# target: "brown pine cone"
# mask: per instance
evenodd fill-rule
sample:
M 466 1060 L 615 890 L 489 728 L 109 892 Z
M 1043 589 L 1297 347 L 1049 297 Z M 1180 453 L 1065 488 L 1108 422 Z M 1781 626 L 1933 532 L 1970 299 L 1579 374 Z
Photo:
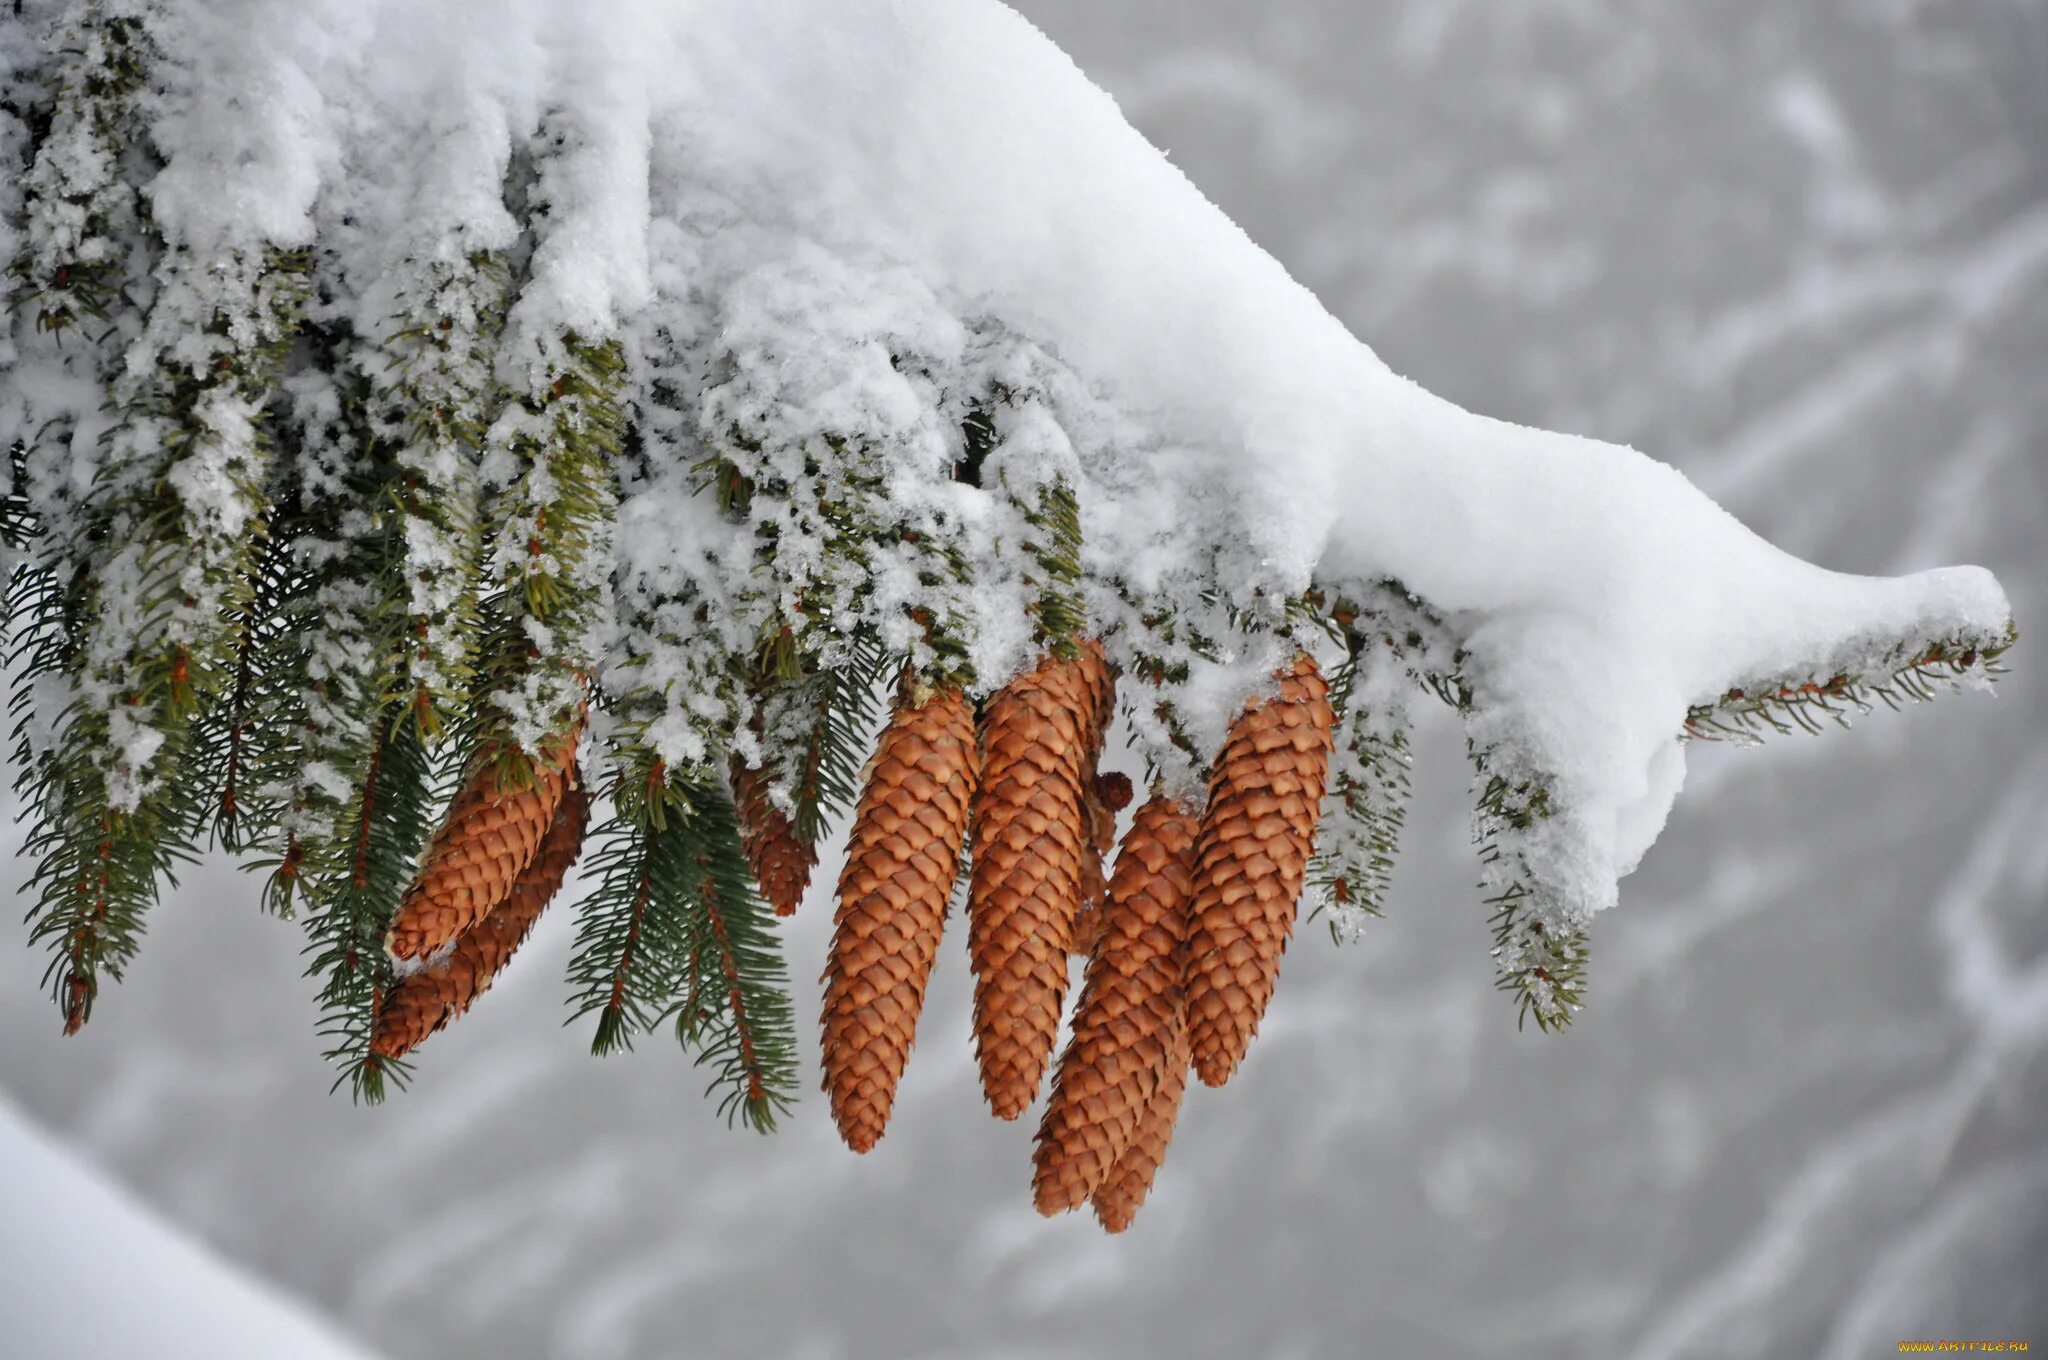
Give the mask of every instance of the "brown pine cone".
M 1106 1179 L 1131 1142 L 1171 1056 L 1183 1014 L 1182 973 L 1198 820 L 1176 800 L 1156 796 L 1138 811 L 1116 863 L 1100 942 L 1090 961 L 1069 1044 L 1062 1055 L 1035 1149 L 1034 1196 L 1040 1213 L 1048 1215 L 1080 1206 Z
M 817 847 L 798 838 L 790 818 L 773 803 L 767 772 L 749 767 L 741 757 L 734 755 L 730 766 L 743 850 L 764 897 L 778 916 L 793 916 L 802 898 L 817 860 Z
M 974 1024 L 983 1091 L 997 1116 L 1015 1119 L 1031 1104 L 1053 1052 L 1068 980 L 1068 955 L 1082 896 L 1084 853 L 1091 835 L 1083 793 L 1092 779 L 1095 743 L 1087 676 L 1099 649 L 1070 661 L 1047 656 L 988 701 L 981 728 L 983 771 L 974 811 L 969 941 L 974 978 Z
M 582 788 L 572 785 L 564 790 L 548 831 L 532 861 L 523 869 L 507 899 L 484 920 L 461 936 L 446 958 L 397 979 L 378 1005 L 372 1021 L 370 1048 L 380 1058 L 399 1059 L 465 1012 L 486 991 L 528 935 L 543 910 L 554 897 L 580 854 L 588 821 L 589 799 Z
M 1290 670 L 1281 672 L 1278 696 L 1248 706 L 1234 723 L 1210 776 L 1210 801 L 1199 832 L 1187 984 L 1190 1039 L 1195 1071 L 1204 1083 L 1219 1087 L 1232 1075 L 1248 1047 L 1273 991 L 1281 959 L 1293 926 L 1326 785 L 1334 719 L 1327 686 L 1312 658 L 1302 653 Z
M 841 1136 L 856 1153 L 871 1149 L 883 1134 L 912 1042 L 959 861 L 980 764 L 972 708 L 957 688 L 930 694 L 906 675 L 890 723 L 882 735 L 859 800 L 840 883 L 834 936 L 823 979 L 826 985 L 822 1016 L 825 1086 Z
M 1128 1228 L 1144 1203 L 1172 1139 L 1186 1087 L 1190 1060 L 1189 1038 L 1184 1016 L 1179 1016 L 1169 1033 L 1166 1057 L 1129 1145 L 1091 1198 L 1099 1223 L 1112 1235 Z
M 470 775 L 425 852 L 418 871 L 385 935 L 386 950 L 396 959 L 407 960 L 429 957 L 485 918 L 506 899 L 522 869 L 534 858 L 572 774 L 579 731 L 572 731 L 549 743 L 531 764 L 532 778 L 508 789 L 503 784 L 498 750 L 486 746 L 472 762 Z

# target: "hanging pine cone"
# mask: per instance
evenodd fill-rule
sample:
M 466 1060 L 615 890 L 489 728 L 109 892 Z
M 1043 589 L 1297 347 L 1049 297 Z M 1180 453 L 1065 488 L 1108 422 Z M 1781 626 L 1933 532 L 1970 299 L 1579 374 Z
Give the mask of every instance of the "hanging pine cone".
M 844 1141 L 858 1153 L 871 1149 L 883 1134 L 912 1041 L 959 862 L 979 768 L 972 709 L 959 689 L 927 692 L 906 673 L 890 723 L 881 738 L 859 800 L 840 883 L 834 935 L 824 977 L 823 1062 L 832 1111 Z
M 1049 1215 L 1078 1206 L 1103 1184 L 1132 1141 L 1175 1049 L 1175 1035 L 1183 1023 L 1182 973 L 1198 821 L 1188 809 L 1171 798 L 1155 797 L 1138 811 L 1117 860 L 1100 942 L 1090 961 L 1069 1044 L 1062 1055 L 1035 1149 L 1034 1197 L 1039 1212 Z
M 397 979 L 375 1010 L 369 1047 L 380 1059 L 400 1059 L 462 1014 L 490 987 L 559 889 L 580 854 L 588 821 L 589 799 L 582 787 L 571 784 L 562 794 L 551 825 L 532 861 L 523 869 L 508 897 L 486 919 L 463 934 L 445 959 Z
M 974 1023 L 983 1092 L 998 1117 L 1015 1119 L 1031 1104 L 1052 1054 L 1068 979 L 1068 956 L 1082 893 L 1083 857 L 1090 833 L 1083 794 L 1093 777 L 1099 688 L 1106 670 L 1099 644 L 1087 643 L 1073 660 L 1046 657 L 990 699 L 982 725 L 983 777 L 975 804 L 968 940 L 975 978 Z
M 744 852 L 763 895 L 779 917 L 793 915 L 801 901 L 818 858 L 815 846 L 799 838 L 789 817 L 773 803 L 767 772 L 749 767 L 737 754 L 731 761 L 731 777 Z
M 1277 696 L 1248 706 L 1233 725 L 1210 777 L 1210 801 L 1199 833 L 1187 985 L 1190 1040 L 1196 1073 L 1207 1085 L 1220 1086 L 1232 1075 L 1247 1049 L 1270 998 L 1293 924 L 1325 790 L 1335 720 L 1326 684 L 1314 660 L 1304 653 L 1281 676 Z
M 534 858 L 572 774 L 579 732 L 573 730 L 546 745 L 531 763 L 531 778 L 507 784 L 497 749 L 486 746 L 472 762 L 470 775 L 425 852 L 419 870 L 386 932 L 386 950 L 398 960 L 427 958 L 484 919 L 508 897 L 522 869 Z
M 1127 1230 L 1146 1199 L 1175 1132 L 1179 1110 L 1186 1089 L 1190 1060 L 1189 1035 L 1184 1015 L 1177 1018 L 1168 1035 L 1165 1060 L 1130 1143 L 1091 1198 L 1098 1220 L 1105 1230 L 1113 1234 Z

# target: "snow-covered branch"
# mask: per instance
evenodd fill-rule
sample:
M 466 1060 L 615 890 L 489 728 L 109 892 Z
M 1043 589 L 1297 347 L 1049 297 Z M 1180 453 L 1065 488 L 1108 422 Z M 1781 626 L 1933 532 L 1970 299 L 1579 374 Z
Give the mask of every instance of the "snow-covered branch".
M 1125 677 L 1126 724 L 1162 794 L 1196 803 L 1231 724 L 1303 650 L 1345 675 L 1351 704 L 1329 813 L 1324 884 L 1376 904 L 1398 823 L 1409 677 L 1455 701 L 1471 742 L 1502 970 L 1542 1024 L 1569 1018 L 1583 929 L 1657 837 L 1684 777 L 1684 736 L 1983 678 L 2014 633 L 1998 583 L 1972 567 L 1885 581 L 1830 573 L 1764 543 L 1669 467 L 1627 448 L 1474 416 L 1398 377 L 1191 185 L 1048 40 L 994 0 L 710 0 L 589 6 L 486 0 L 456 8 L 379 0 L 75 0 L 8 19 L 10 77 L 49 115 L 0 121 L 12 313 L 0 413 L 18 511 L 42 532 L 28 559 L 43 646 L 27 752 L 61 858 L 44 895 L 65 977 L 96 987 L 88 952 L 118 968 L 168 837 L 190 718 L 226 690 L 266 526 L 294 524 L 298 573 L 348 572 L 296 606 L 308 662 L 271 696 L 278 732 L 346 731 L 275 793 L 288 809 L 356 810 L 392 723 L 533 752 L 599 702 L 586 774 L 701 791 L 795 743 L 762 729 L 782 684 L 823 686 L 879 649 L 933 684 L 985 697 L 1086 628 Z M 79 912 L 75 882 L 110 855 L 123 867 L 110 900 Z M 377 710 L 332 722 L 328 676 Z

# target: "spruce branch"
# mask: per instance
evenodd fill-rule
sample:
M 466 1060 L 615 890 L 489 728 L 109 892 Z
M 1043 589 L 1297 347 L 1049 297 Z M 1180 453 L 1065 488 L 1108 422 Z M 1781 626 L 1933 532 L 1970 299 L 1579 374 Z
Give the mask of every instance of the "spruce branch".
M 598 631 L 611 611 L 611 549 L 617 502 L 613 462 L 621 455 L 626 421 L 620 402 L 624 363 L 617 341 L 587 341 L 573 333 L 562 336 L 556 363 L 531 391 L 506 409 L 491 432 L 483 470 L 487 518 L 494 527 L 485 568 L 490 593 L 481 606 L 483 637 L 474 704 L 479 739 L 508 761 L 507 779 L 522 778 L 515 765 L 533 760 L 546 742 L 577 726 L 598 661 Z
M 1315 892 L 1315 914 L 1327 914 L 1333 940 L 1355 940 L 1363 931 L 1365 919 L 1383 916 L 1407 806 L 1410 762 L 1407 680 L 1401 655 L 1386 644 L 1373 645 L 1354 632 L 1348 639 L 1353 649 L 1332 681 L 1332 702 L 1337 712 L 1337 742 L 1309 881 Z
M 881 718 L 882 681 L 896 669 L 878 648 L 857 642 L 844 662 L 824 669 L 770 702 L 764 724 L 766 731 L 800 734 L 800 744 L 767 767 L 774 772 L 776 801 L 787 802 L 795 835 L 808 844 L 817 845 L 828 823 L 850 810 L 859 791 L 861 769 L 867 758 L 872 734 Z
M 962 457 L 954 473 L 956 479 L 991 490 L 1005 502 L 1019 530 L 1017 543 L 996 542 L 997 555 L 1021 549 L 1022 561 L 1011 566 L 1021 572 L 1037 646 L 1063 659 L 1072 659 L 1087 623 L 1083 578 L 1080 502 L 1074 486 L 1079 471 L 1070 447 L 1047 449 L 1045 431 L 1058 428 L 1043 408 L 1043 394 L 1000 382 L 962 418 Z
M 904 485 L 945 475 L 927 464 L 926 453 L 951 435 L 922 420 L 849 429 L 812 411 L 803 382 L 817 375 L 747 346 L 743 336 L 715 353 L 694 433 L 707 452 L 696 464 L 697 486 L 748 532 L 755 570 L 733 602 L 756 638 L 756 645 L 784 679 L 841 658 L 848 637 L 864 631 L 888 651 L 907 655 L 935 686 L 973 683 L 974 571 L 956 513 L 939 498 L 905 498 Z M 864 372 L 881 366 L 874 342 L 835 334 L 820 338 L 820 370 Z M 917 354 L 890 350 L 888 372 L 937 405 L 936 383 Z
M 724 789 L 702 785 L 688 796 L 695 813 L 690 826 L 685 904 L 690 972 L 673 1020 L 678 1038 L 713 1075 L 709 1092 L 720 1092 L 719 1113 L 759 1132 L 773 1132 L 777 1117 L 787 1112 L 795 1099 L 795 1032 L 787 976 L 769 911 L 755 891 L 751 873 L 742 853 L 736 816 Z
M 1509 993 L 1517 1004 L 1518 1026 L 1532 1020 L 1545 1033 L 1563 1029 L 1579 1011 L 1588 957 L 1585 927 L 1556 892 L 1532 871 L 1521 849 L 1521 838 L 1554 814 L 1550 782 L 1540 777 L 1509 779 L 1497 771 L 1497 752 L 1467 744 L 1479 791 L 1474 816 L 1474 839 L 1479 848 L 1485 906 L 1490 910 L 1497 989 Z
M 340 1069 L 335 1086 L 347 1082 L 355 1099 L 375 1104 L 384 1098 L 386 1080 L 401 1088 L 407 1079 L 407 1065 L 372 1052 L 371 1039 L 376 1008 L 393 975 L 382 941 L 392 914 L 409 881 L 446 781 L 406 708 L 391 704 L 381 713 L 367 767 L 346 806 L 349 836 L 296 842 L 288 878 L 273 878 L 273 892 L 298 884 L 307 936 L 308 975 L 321 979 L 322 1034 L 330 1041 L 326 1058 Z
M 713 1072 L 712 1090 L 724 1089 L 719 1112 L 766 1132 L 794 1098 L 795 1042 L 786 975 L 769 912 L 754 890 L 732 802 L 719 782 L 673 783 L 658 762 L 645 760 L 622 771 L 612 790 L 615 818 L 597 833 L 596 886 L 581 906 L 569 977 L 574 994 L 572 1021 L 596 1015 L 591 1051 L 600 1055 L 631 1047 L 635 1037 L 672 1017 L 679 1041 Z
M 458 256 L 409 261 L 392 330 L 365 364 L 372 389 L 371 428 L 392 450 L 399 476 L 393 490 L 401 516 L 409 639 L 402 664 L 412 709 L 431 737 L 443 734 L 460 722 L 470 703 L 479 615 L 482 539 L 477 468 L 488 430 L 504 400 L 492 371 L 508 298 L 509 271 L 496 253 L 478 250 Z
M 345 326 L 322 325 L 308 335 L 313 366 L 291 384 L 286 432 L 288 457 L 273 535 L 279 557 L 272 599 L 258 601 L 268 628 L 258 633 L 257 674 L 268 675 L 256 723 L 272 845 L 280 846 L 266 900 L 271 909 L 288 914 L 301 874 L 341 862 L 360 839 L 364 798 L 391 725 L 417 721 L 400 692 L 400 677 L 409 642 L 405 548 L 396 499 L 403 475 L 390 444 L 374 435 L 368 415 L 369 390 L 357 363 L 361 345 Z M 423 729 L 416 735 L 429 747 L 432 735 Z
M 292 620 L 306 587 L 305 575 L 295 567 L 289 537 L 275 519 L 253 557 L 251 588 L 237 618 L 232 682 L 195 720 L 192 765 L 183 782 L 191 788 L 195 838 L 202 836 L 231 853 L 275 844 L 281 832 L 286 802 L 277 783 L 278 770 L 287 768 L 293 734 L 281 725 L 294 674 Z
M 631 1048 L 634 1036 L 650 1031 L 674 1005 L 684 983 L 687 966 L 681 887 L 689 873 L 688 830 L 681 808 L 671 808 L 664 768 L 654 762 L 622 772 L 611 793 L 615 815 L 592 835 L 596 847 L 588 862 L 596 884 L 581 905 L 568 975 L 573 995 L 571 1023 L 593 1013 L 598 1018 L 590 1047 L 596 1056 Z
M 0 105 L 8 333 L 0 544 L 9 582 L 16 752 L 35 865 L 29 927 L 68 1031 L 134 954 L 151 901 L 201 839 L 269 856 L 268 906 L 300 917 L 338 1082 L 373 1102 L 407 1075 L 391 1058 L 462 1006 L 522 935 L 561 861 L 537 849 L 553 832 L 586 734 L 613 787 L 569 976 L 602 1053 L 672 1019 L 730 1121 L 768 1130 L 794 1097 L 791 1005 L 774 925 L 749 879 L 749 860 L 779 906 L 802 896 L 820 839 L 860 790 L 881 678 L 900 673 L 902 757 L 883 777 L 842 894 L 826 1057 L 836 1113 L 856 1147 L 878 1138 L 910 1043 L 937 934 L 964 836 L 984 869 L 997 836 L 967 792 L 989 752 L 1014 746 L 1017 787 L 1051 776 L 1071 794 L 1029 836 L 1063 843 L 1022 878 L 1048 887 L 1033 967 L 1063 979 L 1067 924 L 1099 895 L 1115 800 L 1093 770 L 1102 728 L 1082 720 L 1058 742 L 975 731 L 974 702 L 1042 666 L 1079 670 L 1033 722 L 1106 710 L 1115 672 L 1156 795 L 1196 813 L 1214 763 L 1242 843 L 1286 837 L 1285 856 L 1245 857 L 1242 875 L 1285 887 L 1256 925 L 1262 1009 L 1294 911 L 1315 809 L 1296 798 L 1274 834 L 1269 803 L 1327 789 L 1312 872 L 1338 934 L 1382 909 L 1404 814 L 1413 686 L 1436 694 L 1465 720 L 1499 985 L 1542 1030 L 1568 1023 L 1585 983 L 1584 925 L 1625 857 L 1608 815 L 1673 715 L 1577 700 L 1689 689 L 1682 735 L 1706 740 L 1804 729 L 1994 678 L 2014 635 L 1955 631 L 2006 614 L 1995 582 L 1961 573 L 1884 595 L 1856 586 L 1747 631 L 1743 600 L 1713 599 L 1710 624 L 1745 659 L 1721 669 L 1649 626 L 1644 651 L 1593 648 L 1656 616 L 1669 573 L 1735 567 L 1750 550 L 1675 482 L 1612 450 L 1631 519 L 1486 506 L 1484 557 L 1452 570 L 1425 534 L 1338 548 L 1329 531 L 1387 523 L 1303 506 L 1303 486 L 1359 491 L 1358 470 L 1284 448 L 1359 435 L 1358 454 L 1405 503 L 1410 461 L 1437 452 L 1531 492 L 1514 469 L 1549 439 L 1376 385 L 1331 407 L 1288 367 L 1364 376 L 1340 331 L 1270 288 L 1255 335 L 1290 334 L 1289 365 L 1253 362 L 1240 330 L 1189 309 L 1196 346 L 1123 334 L 1041 268 L 991 273 L 989 260 L 894 257 L 895 227 L 849 219 L 825 241 L 797 234 L 777 175 L 745 184 L 639 134 L 673 101 L 645 90 L 599 109 L 576 82 L 551 82 L 538 132 L 368 102 L 265 31 L 217 65 L 167 0 L 64 0 L 52 51 L 20 56 Z M 286 131 L 255 140 L 192 87 L 273 67 L 291 87 Z M 1321 544 L 1328 564 L 1386 554 L 1472 611 L 1447 614 L 1391 578 L 1301 587 Z M 435 969 L 463 951 L 465 978 L 414 984 L 407 1040 L 374 1028 L 399 968 Z M 1325 737 L 1318 635 L 1343 645 L 1341 753 L 1323 785 Z M 1313 706 L 1314 750 L 1268 764 L 1258 742 Z M 331 170 L 399 149 L 365 195 Z M 1046 282 L 1050 306 L 968 286 L 1007 278 Z M 1178 386 L 1207 372 L 1253 385 L 1211 401 Z M 1290 709 L 1238 699 L 1273 682 L 1306 687 Z M 1942 637 L 1843 636 L 1918 617 Z M 1804 640 L 1822 654 L 1787 674 L 1741 675 L 1793 655 Z M 1059 989 L 1030 1010 L 1049 1050 Z M 1603 721 L 1630 738 L 1603 763 Z
M 57 341 L 94 323 L 105 333 L 133 266 L 130 257 L 141 210 L 136 190 L 121 170 L 137 138 L 137 105 L 157 53 L 140 14 L 130 5 L 78 0 L 67 7 L 53 35 L 55 99 L 22 188 L 27 199 L 23 251 L 7 265 L 16 282 L 14 310 L 33 319 L 33 330 Z
M 188 854 L 194 822 L 182 787 L 195 738 L 194 721 L 232 683 L 257 544 L 262 540 L 269 449 L 261 412 L 285 360 L 305 300 L 304 257 L 273 251 L 259 262 L 244 253 L 206 263 L 176 254 L 113 401 L 128 415 L 106 438 L 100 474 L 80 509 L 79 541 L 49 568 L 62 587 L 41 600 L 56 612 L 30 624 L 40 638 L 31 670 L 56 681 L 69 698 L 47 741 L 23 766 L 24 799 L 40 808 L 34 938 L 53 941 L 58 998 L 70 1030 L 84 1022 L 102 964 L 115 974 L 131 953 L 159 876 Z M 170 342 L 179 317 L 197 331 Z
M 1883 646 L 1843 667 L 1776 677 L 1732 688 L 1712 702 L 1693 706 L 1686 715 L 1683 732 L 1688 739 L 1756 742 L 1769 733 L 1820 732 L 1827 723 L 1847 727 L 1854 715 L 1872 711 L 1880 703 L 1895 711 L 1910 703 L 1931 701 L 1943 693 L 1971 685 L 1989 685 L 2005 672 L 2003 657 L 2017 640 L 2017 628 L 2010 626 L 2003 634 L 1986 636 L 1955 635 L 1932 639 L 1908 638 Z

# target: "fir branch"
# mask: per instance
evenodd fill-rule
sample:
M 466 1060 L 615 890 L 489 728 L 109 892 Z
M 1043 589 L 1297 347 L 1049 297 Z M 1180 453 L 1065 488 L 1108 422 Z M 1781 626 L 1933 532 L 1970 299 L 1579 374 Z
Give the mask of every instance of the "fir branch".
M 407 1078 L 407 1065 L 375 1055 L 369 1047 L 375 1008 L 391 980 L 391 967 L 382 940 L 426 838 L 446 781 L 404 706 L 392 705 L 382 712 L 366 770 L 348 803 L 348 835 L 303 843 L 291 876 L 299 882 L 310 959 L 307 975 L 321 979 L 322 1034 L 329 1040 L 327 1059 L 341 1069 L 335 1084 L 349 1083 L 354 1098 L 373 1104 L 384 1099 L 386 1079 L 401 1087 Z
M 23 185 L 26 215 L 23 251 L 7 265 L 17 281 L 13 307 L 32 314 L 34 331 L 59 339 L 93 321 L 105 327 L 131 270 L 129 243 L 135 234 L 141 207 L 134 186 L 119 171 L 137 136 L 137 103 L 157 53 L 140 15 L 128 5 L 81 0 L 68 7 L 54 34 L 56 99 Z
M 570 333 L 562 338 L 553 374 L 499 418 L 482 473 L 494 490 L 487 504 L 493 542 L 486 570 L 492 593 L 481 606 L 484 636 L 474 706 L 479 739 L 513 763 L 532 760 L 547 742 L 578 724 L 598 662 L 598 634 L 611 612 L 611 547 L 618 499 L 613 464 L 622 454 L 625 423 L 620 397 L 624 373 L 623 351 L 616 341 L 590 342 Z
M 570 969 L 574 1020 L 597 1016 L 591 1051 L 599 1055 L 631 1047 L 634 1038 L 673 1016 L 677 1038 L 714 1072 L 712 1089 L 725 1088 L 719 1111 L 766 1132 L 794 1098 L 795 1043 L 787 980 L 769 912 L 754 891 L 731 801 L 718 782 L 672 784 L 659 764 L 650 762 L 624 772 L 614 789 L 615 818 L 599 833 L 595 888 L 582 904 Z
M 1469 749 L 1480 790 L 1474 817 L 1474 837 L 1479 846 L 1486 906 L 1490 909 L 1497 988 L 1515 997 L 1520 1025 L 1532 1020 L 1546 1033 L 1563 1029 L 1580 1009 L 1589 946 L 1585 931 L 1531 870 L 1519 850 L 1518 839 L 1554 814 L 1550 782 L 1537 778 L 1510 781 L 1495 770 L 1495 753 L 1475 746 Z
M 194 758 L 183 782 L 191 788 L 195 838 L 203 834 L 223 849 L 237 853 L 277 839 L 286 805 L 276 782 L 276 771 L 290 759 L 283 753 L 292 743 L 278 715 L 294 673 L 290 663 L 291 619 L 305 587 L 304 574 L 295 569 L 288 535 L 278 534 L 274 521 L 254 557 L 251 588 L 237 624 L 233 676 L 230 686 L 203 711 L 194 725 Z
M 2017 628 L 2009 626 L 2003 635 L 1901 640 L 1847 666 L 1814 673 L 1783 676 L 1730 689 L 1711 703 L 1695 705 L 1687 713 L 1682 733 L 1689 739 L 1758 742 L 1768 733 L 1820 732 L 1828 722 L 1847 727 L 1854 715 L 1871 712 L 1880 702 L 1893 711 L 1972 684 L 1990 684 L 2005 672 L 2003 657 L 2017 640 Z
M 818 844 L 828 822 L 851 808 L 859 792 L 861 771 L 868 756 L 871 736 L 880 718 L 881 681 L 895 669 L 876 647 L 857 643 L 845 662 L 823 670 L 795 692 L 787 708 L 770 706 L 766 726 L 770 733 L 783 730 L 801 733 L 802 739 L 792 758 L 772 762 L 779 802 L 787 802 L 795 835 L 807 844 Z M 791 708 L 810 719 L 801 725 L 782 717 Z
M 1401 655 L 1388 645 L 1371 645 L 1356 632 L 1349 638 L 1356 649 L 1332 680 L 1332 702 L 1338 714 L 1338 743 L 1308 879 L 1315 891 L 1315 915 L 1327 912 L 1333 941 L 1356 940 L 1366 919 L 1383 916 L 1407 805 L 1409 789 L 1408 713 Z
M 409 262 L 412 277 L 400 293 L 396 326 L 367 367 L 372 386 L 371 429 L 390 448 L 401 475 L 394 490 L 403 519 L 404 564 L 411 642 L 404 655 L 405 680 L 413 710 L 430 735 L 440 735 L 460 721 L 470 702 L 479 614 L 482 543 L 476 467 L 492 420 L 504 399 L 491 371 L 507 303 L 509 272 L 497 254 L 473 250 L 454 263 L 438 258 Z
M 718 1109 L 728 1120 L 739 1119 L 758 1132 L 773 1132 L 776 1118 L 792 1107 L 796 1086 L 795 1032 L 786 972 L 768 908 L 759 900 L 740 844 L 737 817 L 723 790 L 711 784 L 692 791 L 689 799 L 695 814 L 689 829 L 687 900 L 689 978 L 674 1020 L 678 1038 L 714 1074 L 710 1091 L 724 1090 Z
M 593 1013 L 597 1018 L 591 1048 L 597 1056 L 631 1048 L 634 1036 L 649 1031 L 673 1008 L 684 984 L 687 965 L 682 887 L 689 879 L 689 834 L 684 816 L 669 814 L 663 769 L 655 762 L 622 777 L 613 792 L 614 818 L 594 833 L 595 848 L 588 861 L 594 886 L 581 905 L 568 975 L 573 994 L 571 1023 Z

